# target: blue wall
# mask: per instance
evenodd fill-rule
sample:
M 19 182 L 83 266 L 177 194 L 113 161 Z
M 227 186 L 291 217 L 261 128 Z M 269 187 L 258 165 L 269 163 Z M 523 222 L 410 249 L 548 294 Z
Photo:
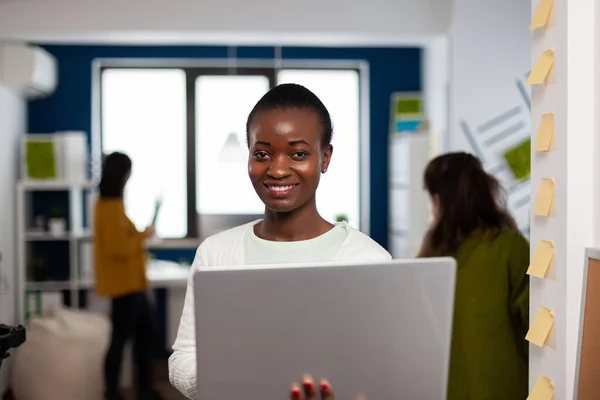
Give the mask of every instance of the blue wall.
M 421 87 L 421 52 L 419 48 L 317 48 L 287 47 L 282 49 L 283 59 L 295 59 L 366 60 L 370 67 L 370 94 L 371 169 L 370 176 L 371 198 L 370 235 L 385 248 L 388 244 L 388 142 L 390 95 L 396 91 L 419 91 Z M 55 93 L 47 98 L 30 102 L 28 132 L 33 133 L 49 133 L 61 130 L 74 130 L 91 131 L 92 61 L 96 58 L 227 58 L 227 48 L 218 46 L 137 46 L 76 46 L 50 45 L 43 47 L 57 58 L 59 71 L 59 84 Z M 238 47 L 237 58 L 251 58 L 274 59 L 273 47 Z M 181 258 L 181 253 L 168 255 L 176 259 Z

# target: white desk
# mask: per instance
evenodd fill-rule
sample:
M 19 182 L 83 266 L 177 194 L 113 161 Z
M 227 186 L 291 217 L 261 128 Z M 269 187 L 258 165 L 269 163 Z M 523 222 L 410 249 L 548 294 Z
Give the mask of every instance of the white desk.
M 154 288 L 185 288 L 187 284 L 190 267 L 181 265 L 170 261 L 158 260 L 153 260 L 149 262 L 147 270 L 147 277 L 151 286 Z
M 161 260 L 152 260 L 148 263 L 147 272 L 147 276 L 151 289 L 167 289 L 166 308 L 167 317 L 165 338 L 168 348 L 172 345 L 175 339 L 184 302 L 186 289 L 190 267 L 173 262 Z M 106 299 L 97 297 L 93 291 L 89 291 L 88 304 L 87 309 L 92 312 L 102 313 L 108 315 L 110 311 L 110 302 Z
M 162 289 L 166 289 L 166 317 L 165 336 L 167 349 L 171 347 L 176 337 L 184 302 L 188 278 L 190 267 L 173 262 L 161 260 L 152 260 L 148 263 L 147 272 L 147 276 L 151 289 Z M 94 291 L 90 290 L 88 296 L 88 311 L 109 315 L 110 311 L 110 302 L 106 299 L 97 297 Z M 127 387 L 131 386 L 132 380 L 132 369 L 131 348 L 128 344 L 125 350 L 122 369 L 121 383 L 123 387 Z M 154 299 L 152 290 L 150 292 L 152 301 Z
M 166 289 L 166 319 L 165 334 L 167 349 L 173 344 L 176 337 L 179 324 L 184 303 L 187 284 L 190 267 L 181 265 L 173 262 L 158 260 L 150 261 L 147 271 L 147 277 L 150 285 L 153 289 L 162 288 Z

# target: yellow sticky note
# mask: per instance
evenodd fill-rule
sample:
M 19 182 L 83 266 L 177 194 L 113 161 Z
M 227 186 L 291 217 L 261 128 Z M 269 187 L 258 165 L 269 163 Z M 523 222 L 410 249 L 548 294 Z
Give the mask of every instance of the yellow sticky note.
M 540 347 L 543 346 L 554 324 L 554 315 L 552 311 L 545 307 L 541 307 L 538 311 L 530 328 L 526 336 L 526 340 Z
M 553 400 L 554 396 L 554 383 L 546 377 L 542 376 L 538 378 L 538 379 L 527 399 L 528 400 Z
M 534 207 L 534 214 L 540 216 L 549 216 L 554 202 L 555 188 L 554 180 L 549 178 L 543 178 L 541 182 L 540 188 L 537 195 L 536 200 Z
M 552 242 L 543 240 L 538 246 L 535 252 L 530 265 L 527 271 L 528 275 L 543 279 L 547 272 L 554 256 L 554 247 Z
M 543 115 L 538 129 L 536 142 L 535 145 L 535 152 L 546 152 L 550 150 L 553 144 L 554 139 L 555 125 L 555 118 L 553 113 L 548 113 Z
M 532 19 L 530 27 L 530 30 L 534 30 L 546 26 L 552 10 L 554 6 L 554 0 L 541 0 Z
M 554 383 L 549 379 L 541 375 L 536 382 L 533 389 L 526 400 L 552 400 L 554 397 Z
M 527 84 L 531 85 L 538 84 L 544 84 L 554 64 L 555 56 L 554 51 L 550 49 L 543 52 L 538 59 L 533 68 L 527 80 Z

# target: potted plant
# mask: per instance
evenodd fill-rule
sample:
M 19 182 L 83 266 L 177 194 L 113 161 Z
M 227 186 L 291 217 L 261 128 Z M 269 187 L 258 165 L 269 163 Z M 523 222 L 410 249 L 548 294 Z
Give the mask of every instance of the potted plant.
M 44 258 L 38 257 L 34 257 L 30 263 L 30 269 L 33 276 L 33 280 L 37 282 L 41 281 L 45 281 L 47 278 L 47 271 Z
M 346 214 L 339 214 L 337 215 L 336 216 L 336 222 L 349 222 Z
M 56 236 L 60 236 L 66 234 L 66 222 L 64 210 L 60 207 L 56 206 L 51 208 L 48 217 L 48 230 L 51 235 Z

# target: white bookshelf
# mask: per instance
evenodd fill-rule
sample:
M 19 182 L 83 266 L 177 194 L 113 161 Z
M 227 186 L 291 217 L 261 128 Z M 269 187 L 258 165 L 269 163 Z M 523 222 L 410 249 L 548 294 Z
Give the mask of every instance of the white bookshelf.
M 436 153 L 434 135 L 430 132 L 429 123 L 426 116 L 423 94 L 419 92 L 396 92 L 391 95 L 390 116 L 388 175 L 389 217 L 389 249 L 393 258 L 415 257 L 419 250 L 430 221 L 430 208 L 428 196 L 423 188 L 423 173 L 429 161 Z
M 89 206 L 84 208 L 84 198 L 87 192 L 93 191 L 96 185 L 92 182 L 40 181 L 27 180 L 16 183 L 16 216 L 17 272 L 16 286 L 17 292 L 24 295 L 17 296 L 17 317 L 20 322 L 24 321 L 31 310 L 30 298 L 27 294 L 31 292 L 38 292 L 41 297 L 48 293 L 69 291 L 71 307 L 79 308 L 79 290 L 89 287 L 89 277 L 82 276 L 83 244 L 92 240 L 91 232 L 84 225 L 84 216 Z M 68 248 L 69 278 L 63 281 L 47 280 L 35 281 L 29 267 L 33 256 L 32 248 L 34 244 L 40 242 L 57 243 L 66 244 Z M 32 207 L 33 194 L 37 192 L 66 192 L 68 196 L 68 206 L 65 212 L 65 217 L 69 222 L 67 230 L 62 234 L 56 234 L 33 228 L 34 217 Z M 51 269 L 52 265 L 46 264 L 45 269 Z
M 25 190 L 34 191 L 51 191 L 80 190 L 90 190 L 95 188 L 95 184 L 89 181 L 77 182 L 70 182 L 55 180 L 26 180 L 18 182 L 17 186 Z
M 427 231 L 430 219 L 430 209 L 428 196 L 423 188 L 423 172 L 432 155 L 430 135 L 428 132 L 417 132 L 413 133 L 392 133 L 389 138 L 389 210 L 390 220 L 389 224 L 390 252 L 394 258 L 415 257 L 419 250 L 423 237 Z

